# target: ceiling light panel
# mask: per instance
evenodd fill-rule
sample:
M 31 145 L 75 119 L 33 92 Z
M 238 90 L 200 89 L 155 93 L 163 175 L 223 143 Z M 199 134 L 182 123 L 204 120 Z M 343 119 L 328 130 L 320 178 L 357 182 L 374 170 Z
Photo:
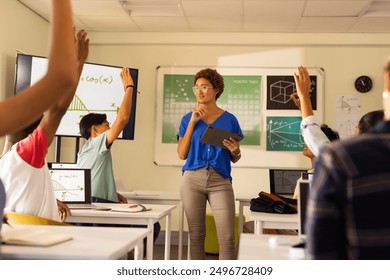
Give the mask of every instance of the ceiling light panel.
M 184 12 L 187 17 L 193 17 L 209 19 L 208 18 L 228 19 L 232 20 L 233 19 L 241 19 L 243 16 L 243 7 L 242 3 L 236 0 L 231 0 L 223 1 L 223 3 L 220 1 L 211 0 L 199 3 L 199 1 L 188 0 L 190 1 L 182 1 L 182 4 Z
M 347 1 L 308 1 L 303 14 L 304 17 L 356 17 L 360 15 L 368 6 L 371 1 L 367 0 L 363 1 Z
M 139 17 L 178 17 L 183 16 L 183 14 L 180 3 L 177 1 L 172 1 L 167 0 L 163 1 L 120 1 L 124 9 L 128 12 L 130 16 Z

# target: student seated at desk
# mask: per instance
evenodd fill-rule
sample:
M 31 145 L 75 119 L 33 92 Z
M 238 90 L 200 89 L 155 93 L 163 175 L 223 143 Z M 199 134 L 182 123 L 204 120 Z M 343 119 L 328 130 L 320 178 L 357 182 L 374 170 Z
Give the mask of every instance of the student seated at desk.
M 123 68 L 120 74 L 125 92 L 116 118 L 111 127 L 107 119 L 106 114 L 90 113 L 84 116 L 79 123 L 81 137 L 87 140 L 80 152 L 78 153 L 77 166 L 91 169 L 92 187 L 92 202 L 109 203 L 127 203 L 127 199 L 117 192 L 112 163 L 111 147 L 121 132 L 125 127 L 129 120 L 132 106 L 132 100 L 134 84 L 129 68 Z M 160 225 L 157 221 L 154 226 L 154 240 L 156 240 L 160 231 Z
M 310 98 L 310 92 L 311 82 L 309 74 L 306 68 L 301 65 L 298 66 L 297 73 L 294 71 L 294 78 L 297 90 L 297 93 L 291 94 L 290 98 L 300 110 L 302 114 L 301 130 L 305 141 L 303 155 L 310 159 L 312 168 L 309 172 L 314 173 L 313 169 L 316 158 L 318 157 L 320 148 L 325 145 L 330 143 L 332 141 L 340 139 L 338 132 L 332 129 L 325 124 L 320 124 L 318 119 L 314 114 Z M 293 198 L 298 199 L 298 185 L 302 179 L 299 177 L 294 193 Z
M 307 239 L 307 252 L 310 259 L 325 259 L 329 260 L 338 259 L 381 259 L 388 260 L 390 256 L 390 244 L 388 234 L 390 227 L 390 220 L 382 213 L 387 213 L 390 194 L 389 184 L 390 180 L 390 137 L 390 62 L 389 60 L 384 71 L 384 85 L 383 100 L 385 116 L 383 121 L 379 123 L 373 128 L 371 133 L 340 142 L 324 147 L 316 163 L 308 204 L 308 216 L 306 225 Z
M 65 221 L 66 217 L 70 214 L 69 208 L 64 204 L 56 200 L 54 190 L 45 158 L 49 147 L 55 137 L 55 133 L 69 105 L 72 100 L 76 90 L 76 85 L 72 91 L 64 92 L 62 98 L 57 103 L 52 105 L 45 113 L 43 117 L 28 127 L 16 133 L 7 135 L 5 144 L 3 154 L 0 160 L 0 176 L 5 188 L 7 200 L 6 199 L 5 211 L 23 213 L 37 216 L 58 221 L 60 220 Z M 89 39 L 86 38 L 88 32 L 81 30 L 77 33 L 76 42 L 78 65 L 77 71 L 80 77 L 84 63 L 87 58 L 89 50 Z
M 320 146 L 331 142 L 340 138 L 338 132 L 333 130 L 325 124 L 319 124 L 318 118 L 314 116 L 314 115 L 310 98 L 310 88 L 311 84 L 310 77 L 306 68 L 300 65 L 297 70 L 298 74 L 294 72 L 294 76 L 297 92 L 290 96 L 291 99 L 300 110 L 302 114 L 302 120 L 301 127 L 305 142 L 304 146 L 302 154 L 310 159 L 311 163 L 312 169 L 307 172 L 314 172 L 313 168 Z M 267 233 L 274 234 L 291 234 L 295 235 L 297 231 L 285 230 L 276 230 L 272 229 L 270 230 L 266 230 Z M 249 233 L 254 233 L 254 224 L 252 220 L 244 224 L 244 232 Z M 298 178 L 293 197 L 293 199 L 298 199 L 299 184 L 302 180 L 302 178 Z M 308 140 L 309 146 L 306 142 Z

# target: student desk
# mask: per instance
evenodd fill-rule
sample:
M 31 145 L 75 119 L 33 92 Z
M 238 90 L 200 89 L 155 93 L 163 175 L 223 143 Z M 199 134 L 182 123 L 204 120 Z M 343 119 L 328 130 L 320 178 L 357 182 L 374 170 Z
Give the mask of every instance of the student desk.
M 158 204 L 177 205 L 179 210 L 179 230 L 178 251 L 178 260 L 182 260 L 183 246 L 184 219 L 184 209 L 182 205 L 181 198 L 179 193 L 172 192 L 154 191 L 135 190 L 130 192 L 120 192 L 123 196 L 127 198 L 128 203 L 137 203 L 154 204 Z
M 243 231 L 244 211 L 244 207 L 250 207 L 250 203 L 251 199 L 256 197 L 259 195 L 255 194 L 250 194 L 238 193 L 236 194 L 235 195 L 235 200 L 238 201 L 239 205 L 239 228 L 238 233 L 239 237 L 240 235 Z
M 87 210 L 75 209 L 71 211 L 72 215 L 67 217 L 67 223 L 86 223 L 109 224 L 115 224 L 130 225 L 132 224 L 145 225 L 152 230 L 147 236 L 147 260 L 153 260 L 153 225 L 158 221 L 166 217 L 165 255 L 166 260 L 170 259 L 171 224 L 171 211 L 176 208 L 176 205 L 148 205 L 148 207 L 153 208 L 149 211 L 132 213 L 130 212 L 102 211 L 98 210 Z M 113 203 L 94 203 L 95 205 L 108 208 L 117 206 L 119 204 Z
M 54 232 L 70 234 L 74 238 L 68 241 L 47 247 L 30 246 L 10 245 L 4 244 L 0 245 L 0 259 L 26 260 L 39 259 L 63 260 L 84 259 L 90 260 L 97 259 L 102 259 L 109 260 L 120 259 L 133 249 L 135 249 L 135 259 L 143 260 L 143 240 L 152 230 L 145 228 L 130 228 L 88 227 L 66 226 L 49 226 L 27 225 L 18 225 L 11 228 L 6 224 L 2 226 L 2 231 L 12 230 L 14 228 L 40 228 Z
M 250 216 L 250 220 L 254 220 L 255 235 L 261 235 L 264 228 L 273 229 L 298 229 L 298 214 L 285 214 L 269 213 L 257 212 L 251 211 Z
M 278 260 L 301 259 L 298 255 L 302 256 L 305 253 L 301 252 L 296 254 L 290 249 L 292 245 L 299 243 L 301 241 L 298 236 L 280 235 L 263 235 L 247 234 L 243 233 L 240 237 L 237 260 Z M 284 238 L 284 244 L 277 244 L 270 242 L 270 238 Z M 298 250 L 304 250 L 302 249 L 295 249 Z

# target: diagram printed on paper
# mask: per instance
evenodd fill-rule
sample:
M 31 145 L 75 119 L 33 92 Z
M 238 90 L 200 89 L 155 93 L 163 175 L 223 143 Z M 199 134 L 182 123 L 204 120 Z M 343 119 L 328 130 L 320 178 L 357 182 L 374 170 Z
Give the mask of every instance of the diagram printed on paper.
M 354 114 L 352 115 L 341 115 L 337 116 L 336 121 L 336 125 L 335 130 L 338 132 L 341 139 L 345 139 L 350 137 L 355 136 L 355 130 L 361 116 L 359 115 Z
M 267 151 L 303 151 L 304 140 L 300 132 L 300 125 L 302 118 L 300 117 L 267 117 Z
M 347 114 L 357 113 L 361 112 L 361 98 L 357 96 L 347 96 L 343 95 L 345 96 L 337 96 L 336 99 L 336 112 L 339 113 L 349 113 Z

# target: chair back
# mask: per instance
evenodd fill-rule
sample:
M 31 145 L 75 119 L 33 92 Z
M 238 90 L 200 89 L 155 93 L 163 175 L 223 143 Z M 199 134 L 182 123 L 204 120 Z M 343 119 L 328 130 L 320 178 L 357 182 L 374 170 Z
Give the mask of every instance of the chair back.
M 5 206 L 6 196 L 5 190 L 3 185 L 0 179 L 0 232 L 1 230 L 1 229 L 3 221 L 3 211 Z
M 4 212 L 4 218 L 7 223 L 8 224 L 12 226 L 13 225 L 54 225 L 71 226 L 71 224 L 66 223 L 53 220 L 36 216 L 22 213 L 10 212 Z

